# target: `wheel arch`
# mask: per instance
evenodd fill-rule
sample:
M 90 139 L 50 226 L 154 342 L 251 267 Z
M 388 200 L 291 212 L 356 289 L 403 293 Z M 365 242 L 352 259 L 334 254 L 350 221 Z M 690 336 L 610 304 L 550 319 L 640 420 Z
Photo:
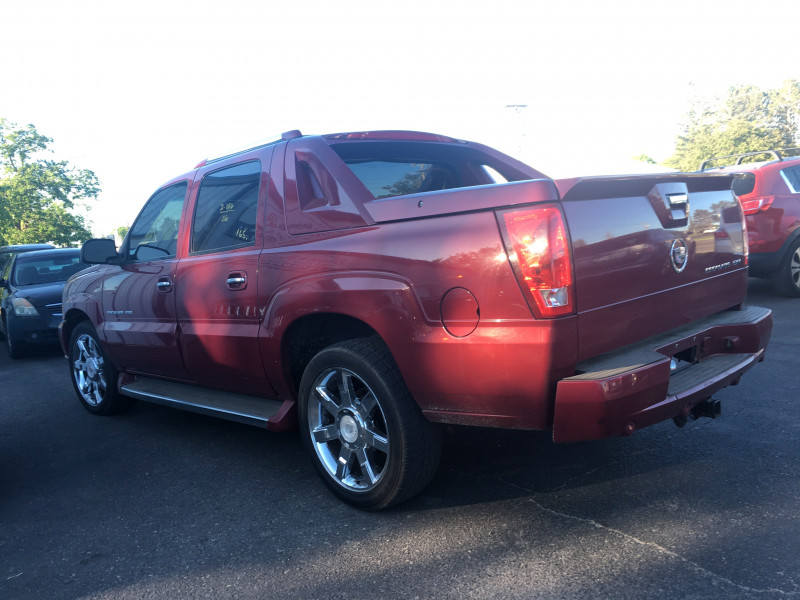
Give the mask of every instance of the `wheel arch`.
M 73 308 L 69 310 L 64 314 L 60 330 L 60 337 L 62 344 L 62 348 L 67 354 L 69 351 L 69 343 L 72 333 L 77 325 L 85 321 L 91 322 L 89 315 L 82 310 Z
M 297 397 L 301 379 L 307 365 L 316 354 L 328 346 L 347 340 L 368 337 L 380 337 L 376 330 L 364 321 L 349 315 L 338 313 L 316 313 L 302 316 L 293 321 L 287 328 L 282 337 L 281 348 L 282 361 L 284 366 L 284 375 L 293 397 Z
M 387 346 L 392 354 L 417 336 L 419 329 L 430 327 L 409 282 L 389 272 L 342 272 L 306 277 L 290 282 L 275 291 L 265 313 L 260 335 L 260 346 L 265 369 L 279 396 L 296 398 L 303 371 L 313 356 L 325 347 L 345 340 L 376 336 Z
M 786 258 L 789 253 L 791 249 L 800 239 L 800 225 L 799 225 L 793 229 L 787 239 L 783 244 L 779 252 L 781 262 Z

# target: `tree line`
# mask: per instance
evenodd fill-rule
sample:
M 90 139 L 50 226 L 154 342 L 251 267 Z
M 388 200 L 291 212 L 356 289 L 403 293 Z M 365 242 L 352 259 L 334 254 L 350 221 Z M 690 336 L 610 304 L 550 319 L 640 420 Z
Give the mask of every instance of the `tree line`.
M 85 169 L 76 169 L 67 162 L 48 159 L 49 145 L 53 140 L 39 133 L 33 125 L 19 126 L 0 117 L 0 246 L 13 244 L 50 242 L 58 246 L 71 246 L 90 238 L 91 233 L 84 217 L 75 213 L 76 208 L 85 207 L 87 202 L 96 198 L 100 190 L 99 181 L 92 171 Z
M 89 169 L 78 169 L 66 162 L 49 159 L 50 145 L 54 140 L 38 132 L 34 125 L 19 126 L 0 117 L 0 245 L 49 242 L 59 246 L 76 245 L 91 237 L 88 221 L 76 210 L 87 209 L 100 192 L 99 179 Z M 663 165 L 683 171 L 695 171 L 704 159 L 735 154 L 800 146 L 800 80 L 787 80 L 780 88 L 763 90 L 753 85 L 731 86 L 723 97 L 698 98 L 693 101 L 676 140 L 675 152 Z M 119 227 L 116 232 L 124 235 L 128 227 Z M 643 154 L 639 160 L 656 162 Z
M 753 85 L 731 86 L 723 97 L 694 99 L 677 139 L 674 153 L 664 164 L 682 171 L 693 171 L 698 169 L 702 161 L 711 158 L 767 150 L 774 150 L 800 146 L 800 80 L 788 80 L 780 88 L 763 90 Z M 766 156 L 753 156 L 751 160 L 767 160 Z M 722 167 L 725 161 L 713 165 Z

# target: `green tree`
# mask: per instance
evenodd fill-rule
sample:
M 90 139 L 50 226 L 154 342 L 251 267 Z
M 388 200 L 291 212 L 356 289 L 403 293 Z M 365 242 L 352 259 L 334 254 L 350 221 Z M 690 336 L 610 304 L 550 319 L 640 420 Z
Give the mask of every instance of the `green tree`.
M 800 144 L 800 80 L 789 80 L 777 89 L 764 91 L 753 85 L 732 86 L 724 97 L 709 99 L 701 98 L 695 100 L 687 116 L 683 129 L 677 140 L 675 152 L 664 164 L 686 171 L 696 170 L 702 161 L 710 158 L 757 151 L 790 147 Z M 714 166 L 724 166 L 723 162 L 715 162 Z M 754 157 L 755 161 L 765 157 Z
M 657 161 L 648 155 L 647 155 L 643 153 L 641 155 L 631 157 L 635 160 L 649 164 L 653 164 L 656 165 Z
M 46 159 L 42 155 L 47 152 L 52 139 L 40 134 L 32 124 L 22 128 L 0 117 L 0 245 L 11 244 L 48 242 L 61 246 L 68 246 L 88 239 L 91 235 L 84 217 L 71 211 L 79 207 L 87 208 L 85 202 L 96 198 L 100 188 L 98 180 L 93 171 L 76 169 L 67 162 Z

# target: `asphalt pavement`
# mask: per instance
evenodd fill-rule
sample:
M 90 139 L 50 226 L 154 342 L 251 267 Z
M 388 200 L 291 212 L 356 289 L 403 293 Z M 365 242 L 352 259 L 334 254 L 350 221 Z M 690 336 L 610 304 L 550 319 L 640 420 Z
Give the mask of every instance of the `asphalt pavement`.
M 721 390 L 722 418 L 698 420 L 679 430 L 670 421 L 640 431 L 631 437 L 554 446 L 547 433 L 461 428 L 448 428 L 441 468 L 430 487 L 412 501 L 378 514 L 360 512 L 337 501 L 319 481 L 296 433 L 280 434 L 145 403 L 118 417 L 93 417 L 81 407 L 71 387 L 65 359 L 53 349 L 14 362 L 0 348 L 0 599 L 354 598 L 610 598 L 773 599 L 800 598 L 800 300 L 776 298 L 764 282 L 751 280 L 748 303 L 773 308 L 775 326 L 766 361 L 747 373 L 740 385 Z

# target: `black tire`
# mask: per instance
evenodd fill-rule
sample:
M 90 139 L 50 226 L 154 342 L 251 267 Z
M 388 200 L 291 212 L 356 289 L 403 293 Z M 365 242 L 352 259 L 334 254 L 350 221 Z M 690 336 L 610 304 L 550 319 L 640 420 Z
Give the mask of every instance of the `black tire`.
M 426 419 L 411 396 L 387 347 L 378 338 L 364 338 L 337 343 L 319 352 L 306 367 L 300 386 L 298 404 L 301 435 L 324 482 L 339 498 L 356 507 L 366 510 L 379 510 L 406 500 L 421 491 L 432 479 L 439 465 L 442 441 L 440 428 Z
M 789 297 L 800 297 L 800 237 L 793 242 L 772 279 L 773 287 L 778 294 Z
M 80 401 L 89 412 L 98 415 L 108 415 L 117 414 L 126 410 L 135 402 L 132 398 L 120 395 L 117 389 L 118 370 L 107 360 L 94 328 L 87 322 L 82 322 L 76 326 L 70 337 L 69 348 L 69 367 L 73 386 Z
M 23 345 L 18 342 L 14 342 L 10 333 L 8 320 L 5 321 L 5 336 L 7 350 L 10 358 L 16 360 L 25 356 L 25 349 Z

